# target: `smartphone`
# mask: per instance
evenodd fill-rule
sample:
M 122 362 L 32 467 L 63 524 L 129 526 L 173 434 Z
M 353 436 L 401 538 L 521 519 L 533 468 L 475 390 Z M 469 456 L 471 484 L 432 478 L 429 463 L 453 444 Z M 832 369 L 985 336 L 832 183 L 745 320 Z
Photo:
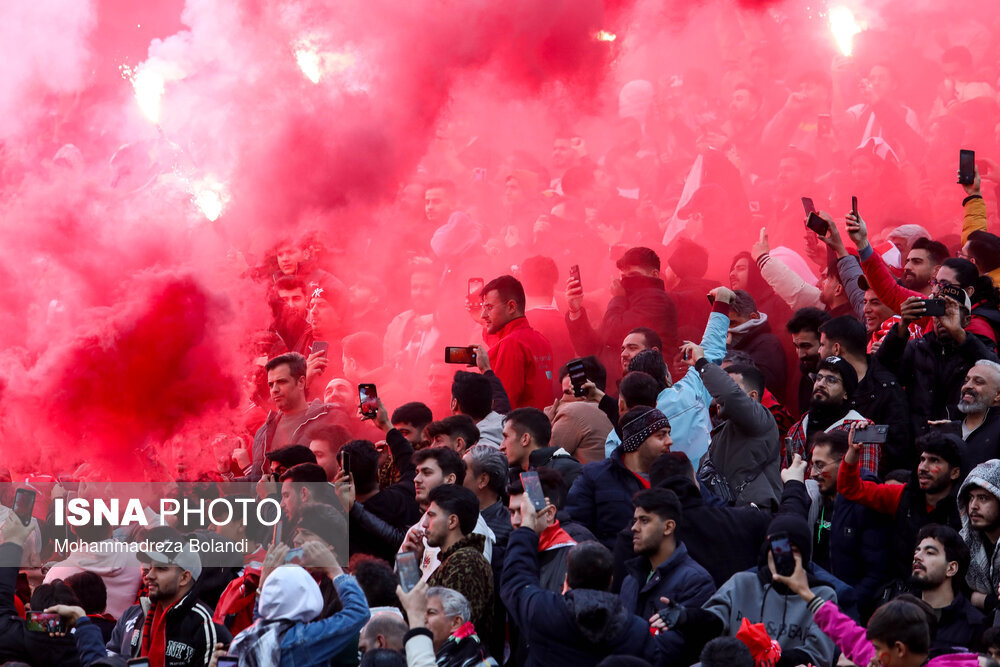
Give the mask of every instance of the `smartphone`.
M 547 505 L 537 472 L 530 471 L 520 473 L 520 480 L 525 491 L 536 512 L 542 511 Z
M 854 441 L 861 443 L 885 443 L 887 439 L 888 425 L 879 425 L 871 424 L 861 428 L 856 428 L 854 434 Z
M 282 529 L 283 521 L 279 520 L 275 524 L 273 528 L 272 541 L 272 545 L 278 544 L 282 542 Z
M 970 150 L 962 149 L 960 152 L 959 176 L 958 183 L 964 185 L 970 185 L 974 183 L 975 177 L 975 152 Z
M 714 306 L 715 297 L 711 294 L 706 294 L 709 303 Z
M 809 216 L 806 226 L 815 233 L 820 236 L 825 236 L 829 230 L 829 226 L 828 222 L 819 216 L 816 212 L 811 212 Z
M 932 298 L 923 300 L 924 314 L 926 316 L 931 316 L 940 317 L 944 315 L 946 311 L 946 301 L 942 298 Z
M 145 667 L 149 667 L 150 663 L 149 658 L 142 657 L 140 658 L 133 658 L 127 661 L 126 665 L 132 666 Z M 221 667 L 223 664 L 221 658 L 218 663 Z M 234 664 L 238 665 L 238 657 L 236 663 Z
M 37 493 L 30 489 L 20 488 L 16 490 L 12 509 L 15 514 L 20 520 L 25 527 L 30 523 Z
M 572 265 L 569 269 L 569 273 L 571 278 L 575 279 L 582 287 L 582 282 L 581 282 L 579 265 Z
M 574 396 L 579 397 L 585 396 L 586 392 L 583 388 L 583 384 L 587 381 L 587 377 L 582 360 L 578 359 L 574 359 L 567 363 L 568 374 L 572 384 Z
M 303 561 L 304 552 L 304 548 L 298 547 L 300 548 L 293 548 L 288 551 L 285 558 L 285 563 L 292 563 L 301 565 Z
M 329 346 L 329 343 L 325 341 L 313 341 L 311 348 L 311 353 L 321 352 L 323 357 L 326 357 Z
M 467 294 L 469 298 L 474 297 L 478 298 L 485 284 L 484 280 L 481 278 L 470 278 L 468 281 L 468 290 Z
M 808 216 L 816 211 L 813 200 L 808 197 L 802 197 L 801 199 L 805 214 Z
M 375 384 L 369 383 L 363 383 L 358 385 L 359 399 L 361 413 L 363 417 L 373 419 L 377 416 L 378 408 L 378 398 Z
M 791 576 L 795 568 L 795 563 L 790 540 L 786 533 L 778 533 L 770 537 L 770 549 L 774 562 L 777 573 L 784 576 Z
M 408 551 L 398 554 L 396 560 L 396 567 L 400 585 L 404 592 L 409 592 L 419 583 L 421 576 L 421 572 L 418 566 L 416 554 Z
M 454 364 L 464 364 L 470 366 L 476 365 L 476 348 L 471 346 L 466 347 L 445 347 L 445 363 Z
M 350 452 L 341 450 L 340 455 L 340 464 L 342 472 L 350 476 L 351 471 L 350 458 Z
M 26 629 L 31 632 L 54 633 L 65 633 L 66 629 L 66 625 L 64 620 L 59 614 L 28 611 L 26 618 Z
M 217 663 L 218 667 L 239 667 L 239 658 L 230 656 L 223 656 L 219 657 Z
M 857 204 L 858 204 L 857 198 L 856 196 L 852 196 L 852 212 L 856 218 L 857 216 L 858 218 L 858 208 Z
M 832 116 L 829 114 L 818 114 L 817 119 L 817 132 L 818 136 L 830 136 L 832 133 Z

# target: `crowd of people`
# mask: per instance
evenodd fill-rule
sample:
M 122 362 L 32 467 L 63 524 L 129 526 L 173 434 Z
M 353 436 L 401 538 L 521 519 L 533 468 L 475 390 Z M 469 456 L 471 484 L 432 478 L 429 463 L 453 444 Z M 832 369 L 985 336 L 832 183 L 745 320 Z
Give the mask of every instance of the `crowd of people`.
M 499 155 L 453 135 L 435 144 L 390 211 L 366 235 L 372 266 L 361 272 L 318 231 L 280 240 L 238 279 L 267 302 L 269 317 L 248 347 L 239 430 L 198 446 L 208 464 L 188 477 L 207 498 L 238 485 L 248 497 L 276 499 L 283 511 L 278 530 L 253 522 L 214 529 L 187 521 L 128 533 L 100 525 L 56 526 L 53 502 L 101 479 L 97 461 L 56 482 L 57 469 L 12 476 L 2 497 L 0 561 L 23 566 L 0 568 L 0 665 L 326 665 L 471 667 L 478 665 L 939 666 L 995 665 L 1000 658 L 1000 235 L 994 234 L 999 188 L 998 64 L 951 45 L 932 64 L 941 74 L 936 96 L 908 100 L 891 65 L 836 57 L 831 68 L 778 76 L 764 46 L 716 82 L 697 69 L 676 80 L 632 80 L 621 87 L 617 115 L 602 127 L 607 150 L 567 123 L 544 149 Z M 93 542 L 150 540 L 179 548 L 89 557 L 57 550 L 57 538 L 69 535 Z M 190 536 L 252 546 L 240 562 L 210 566 L 185 540 Z M 38 491 L 33 517 L 25 524 L 10 507 L 16 486 Z M 960 148 L 976 149 L 975 158 L 955 180 Z

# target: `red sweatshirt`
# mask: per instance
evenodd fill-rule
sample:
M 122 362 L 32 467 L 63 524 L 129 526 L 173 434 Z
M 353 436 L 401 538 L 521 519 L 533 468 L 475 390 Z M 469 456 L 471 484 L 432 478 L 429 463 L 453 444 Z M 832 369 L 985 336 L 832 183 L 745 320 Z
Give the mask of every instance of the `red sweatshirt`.
M 488 350 L 491 367 L 502 383 L 508 395 L 512 408 L 529 407 L 543 409 L 553 402 L 553 383 L 552 348 L 547 339 L 531 327 L 524 316 L 507 323 L 499 333 L 499 341 Z
M 884 514 L 895 515 L 900 503 L 905 486 L 899 484 L 891 485 L 865 481 L 860 477 L 860 464 L 849 464 L 845 459 L 840 465 L 837 482 L 837 491 L 847 499 Z

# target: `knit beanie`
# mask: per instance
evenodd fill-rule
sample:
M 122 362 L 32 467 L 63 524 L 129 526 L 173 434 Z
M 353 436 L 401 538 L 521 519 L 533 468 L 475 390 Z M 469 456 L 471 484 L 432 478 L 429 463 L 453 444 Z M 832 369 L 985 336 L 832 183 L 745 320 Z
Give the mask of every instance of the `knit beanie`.
M 636 415 L 622 425 L 622 447 L 624 452 L 628 453 L 637 451 L 644 441 L 654 433 L 670 426 L 668 419 L 662 412 L 655 408 L 649 408 L 644 412 Z

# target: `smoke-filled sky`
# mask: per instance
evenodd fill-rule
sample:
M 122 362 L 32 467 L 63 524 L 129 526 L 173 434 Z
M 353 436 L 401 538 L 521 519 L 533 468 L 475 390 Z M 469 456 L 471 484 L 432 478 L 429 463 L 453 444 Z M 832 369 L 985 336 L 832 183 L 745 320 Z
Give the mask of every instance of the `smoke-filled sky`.
M 728 110 L 737 81 L 747 81 L 760 99 L 755 119 L 738 128 L 757 135 L 809 72 L 849 81 L 842 106 L 859 102 L 856 90 L 875 64 L 886 63 L 895 73 L 894 95 L 926 120 L 946 78 L 940 58 L 950 46 L 967 46 L 986 82 L 997 87 L 999 11 L 994 6 L 960 7 L 938 0 L 845 2 L 859 28 L 850 58 L 837 46 L 825 2 L 566 0 L 469 0 L 222 1 L 34 0 L 0 7 L 0 265 L 3 461 L 20 472 L 66 473 L 84 460 L 104 460 L 123 477 L 141 477 L 150 457 L 194 468 L 214 433 L 239 431 L 253 336 L 270 322 L 265 288 L 249 268 L 265 264 L 274 242 L 314 230 L 323 238 L 324 266 L 351 290 L 360 285 L 383 295 L 377 309 L 388 318 L 407 307 L 408 263 L 430 251 L 411 245 L 413 227 L 423 225 L 421 200 L 409 208 L 404 187 L 442 177 L 458 182 L 461 200 L 490 236 L 499 234 L 505 178 L 531 160 L 547 167 L 535 196 L 558 175 L 550 164 L 555 136 L 578 136 L 577 151 L 597 164 L 639 127 L 639 159 L 657 162 L 656 222 L 646 244 L 661 248 L 697 156 L 716 134 L 735 136 Z M 782 177 L 757 144 L 731 160 L 740 171 L 746 194 L 699 222 L 715 276 L 725 277 L 731 257 L 757 237 L 754 188 Z M 603 247 L 584 240 L 549 254 L 575 257 L 595 291 L 610 280 L 607 246 L 635 240 L 602 228 Z M 949 157 L 939 171 L 953 176 L 959 140 L 977 141 L 983 155 L 996 155 L 992 124 L 969 122 L 966 131 L 921 149 Z M 622 121 L 619 95 L 625 83 L 638 80 L 652 89 L 635 127 Z M 519 243 L 499 241 L 487 253 L 487 280 L 526 259 Z M 923 190 L 921 225 L 948 227 L 957 211 L 939 207 L 935 185 Z M 386 325 L 344 315 L 344 331 L 371 330 L 381 338 Z M 456 345 L 465 345 L 475 326 L 467 320 L 450 328 Z M 878 181 L 864 193 L 871 202 L 888 181 Z M 558 259 L 562 285 L 569 262 Z M 469 185 L 486 184 L 493 199 Z

